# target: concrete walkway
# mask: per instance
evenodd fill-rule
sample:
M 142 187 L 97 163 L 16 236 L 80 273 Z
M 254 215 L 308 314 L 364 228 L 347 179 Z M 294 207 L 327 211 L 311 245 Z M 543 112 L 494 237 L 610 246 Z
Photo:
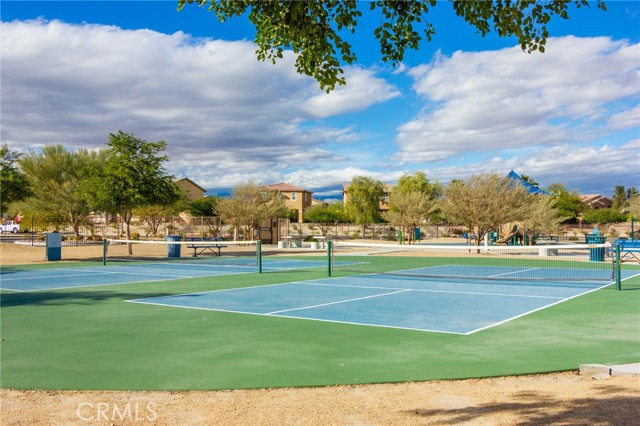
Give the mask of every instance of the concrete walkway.
M 636 375 L 640 376 L 640 362 L 638 363 L 616 365 L 588 364 L 580 364 L 580 375 L 588 375 L 594 378 L 598 378 L 603 379 L 611 377 L 621 376 Z

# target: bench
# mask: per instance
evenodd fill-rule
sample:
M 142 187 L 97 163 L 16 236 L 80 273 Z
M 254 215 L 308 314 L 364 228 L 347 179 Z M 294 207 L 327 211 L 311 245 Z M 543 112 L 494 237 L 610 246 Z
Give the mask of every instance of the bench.
M 618 239 L 614 241 L 615 244 L 619 244 L 620 248 L 620 255 L 621 253 L 620 259 L 622 260 L 626 258 L 632 258 L 640 262 L 640 240 Z
M 221 256 L 221 248 L 227 248 L 228 246 L 220 243 L 216 238 L 208 239 L 204 239 L 200 237 L 187 237 L 185 241 L 199 242 L 206 241 L 217 242 L 214 244 L 194 244 L 185 246 L 188 248 L 193 248 L 194 252 L 192 256 L 195 257 L 208 251 L 217 256 Z M 215 251 L 217 248 L 217 252 Z

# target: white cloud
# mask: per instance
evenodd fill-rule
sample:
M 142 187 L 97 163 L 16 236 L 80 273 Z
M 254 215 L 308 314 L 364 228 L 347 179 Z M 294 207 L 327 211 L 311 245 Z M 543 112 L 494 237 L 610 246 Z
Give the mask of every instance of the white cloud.
M 505 175 L 512 169 L 519 173 L 531 176 L 544 187 L 554 183 L 566 183 L 569 189 L 579 189 L 583 192 L 599 192 L 610 195 L 615 185 L 633 186 L 640 187 L 640 176 L 638 172 L 640 165 L 640 139 L 634 139 L 616 147 L 610 146 L 564 144 L 551 147 L 529 150 L 526 154 L 509 157 L 494 157 L 487 161 L 468 164 L 430 168 L 426 170 L 427 176 L 446 182 L 455 179 L 465 179 L 473 174 L 494 173 Z
M 320 118 L 336 115 L 351 111 L 363 110 L 374 103 L 381 102 L 400 96 L 400 92 L 394 87 L 388 84 L 385 80 L 375 77 L 372 71 L 354 67 L 345 67 L 345 77 L 348 82 L 346 86 L 337 86 L 335 90 L 329 94 L 321 94 L 308 98 L 303 104 L 303 109 L 313 116 Z
M 613 115 L 609 118 L 608 123 L 610 128 L 615 129 L 624 129 L 636 127 L 640 126 L 640 105 L 633 108 Z
M 181 32 L 169 35 L 147 30 L 124 30 L 117 27 L 100 25 L 72 25 L 56 21 L 2 22 L 2 138 L 14 148 L 25 148 L 59 143 L 69 147 L 103 147 L 109 133 L 122 129 L 146 140 L 166 140 L 173 169 L 180 173 L 187 158 L 196 165 L 253 162 L 260 165 L 259 169 L 273 168 L 284 158 L 296 165 L 304 159 L 331 158 L 331 154 L 316 148 L 334 136 L 342 141 L 357 138 L 352 129 L 329 128 L 326 124 L 318 130 L 315 118 L 357 111 L 393 96 L 396 90 L 369 71 L 354 67 L 348 70 L 354 82 L 335 94 L 351 100 L 331 107 L 332 99 L 323 104 L 323 94 L 314 80 L 296 73 L 290 52 L 278 65 L 256 61 L 254 44 L 246 41 L 227 41 L 193 38 Z M 204 184 L 218 179 L 209 173 L 204 173 Z M 310 102 L 317 105 L 316 110 L 309 110 Z
M 423 162 L 440 161 L 465 152 L 477 152 L 544 145 L 555 145 L 589 138 L 592 131 L 592 124 L 606 117 L 610 103 L 637 96 L 640 46 L 603 37 L 595 38 L 566 37 L 550 39 L 546 54 L 526 55 L 517 47 L 495 51 L 457 52 L 449 57 L 437 54 L 431 64 L 412 68 L 408 72 L 414 79 L 414 90 L 429 102 L 422 113 L 397 129 L 397 141 L 400 147 L 399 160 L 409 162 Z

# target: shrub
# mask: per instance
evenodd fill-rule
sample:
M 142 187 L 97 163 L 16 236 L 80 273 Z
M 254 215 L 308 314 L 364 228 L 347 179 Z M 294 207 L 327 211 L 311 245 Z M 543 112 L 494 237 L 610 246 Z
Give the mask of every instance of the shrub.
M 139 240 L 140 238 L 140 233 L 136 232 L 132 232 L 131 235 L 131 239 L 134 240 Z

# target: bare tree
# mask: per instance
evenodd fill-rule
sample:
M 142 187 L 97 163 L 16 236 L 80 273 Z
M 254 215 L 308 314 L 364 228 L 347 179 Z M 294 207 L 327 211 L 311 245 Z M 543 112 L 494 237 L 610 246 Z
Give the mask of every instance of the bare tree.
M 466 227 L 469 231 L 469 238 L 468 243 L 470 244 L 471 235 L 475 236 L 476 244 L 480 245 L 480 240 L 488 233 L 509 222 L 520 221 L 525 217 L 531 196 L 523 186 L 514 183 L 509 179 L 493 174 L 474 175 L 466 181 L 453 181 L 444 188 L 444 197 L 440 205 L 443 214 L 450 223 Z
M 252 237 L 256 228 L 257 230 L 260 224 L 273 217 L 280 217 L 286 214 L 287 210 L 284 200 L 277 191 L 258 185 L 255 182 L 251 181 L 247 183 L 239 185 L 235 188 L 230 198 L 223 198 L 218 201 L 218 212 L 220 217 L 223 222 L 230 224 L 242 234 L 243 238 Z
M 556 207 L 556 199 L 552 196 L 539 194 L 530 196 L 526 214 L 522 222 L 524 230 L 528 236 L 529 243 L 533 244 L 533 237 L 535 233 L 556 233 L 560 231 L 562 222 L 569 218 L 567 217 L 561 217 Z
M 389 197 L 390 210 L 382 214 L 383 218 L 393 224 L 400 227 L 404 235 L 414 236 L 412 230 L 417 226 L 424 221 L 425 217 L 433 210 L 435 203 L 432 199 L 420 191 L 415 190 L 405 191 L 398 191 L 394 190 Z

